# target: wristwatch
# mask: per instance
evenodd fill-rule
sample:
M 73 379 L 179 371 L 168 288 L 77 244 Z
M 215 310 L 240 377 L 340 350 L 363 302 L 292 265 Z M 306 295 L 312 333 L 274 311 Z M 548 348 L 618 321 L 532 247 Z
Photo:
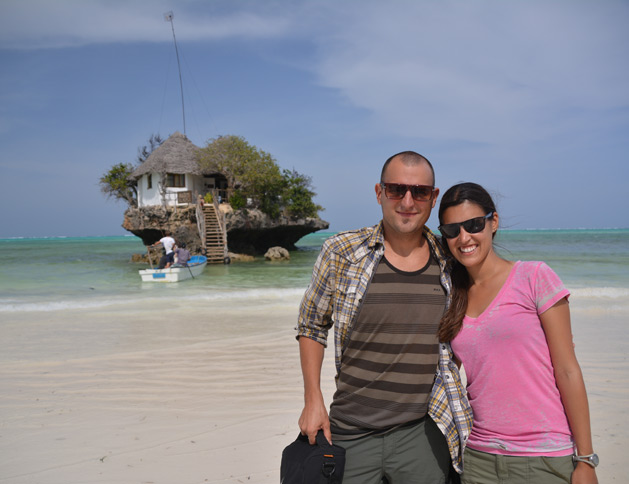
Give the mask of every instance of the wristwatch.
M 594 468 L 596 468 L 599 464 L 599 459 L 598 454 L 594 453 L 592 454 L 580 456 L 578 455 L 573 455 L 573 462 L 583 462 L 589 465 Z

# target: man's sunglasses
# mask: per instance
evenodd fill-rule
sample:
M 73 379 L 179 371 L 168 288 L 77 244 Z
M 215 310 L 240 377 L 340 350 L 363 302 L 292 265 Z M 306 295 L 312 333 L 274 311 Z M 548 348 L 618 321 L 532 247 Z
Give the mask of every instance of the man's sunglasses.
M 413 200 L 418 201 L 428 201 L 432 199 L 434 191 L 434 187 L 425 185 L 413 185 L 393 183 L 387 183 L 381 182 L 380 184 L 387 198 L 393 200 L 401 200 L 406 194 L 410 190 Z
M 442 235 L 447 238 L 455 238 L 459 236 L 461 227 L 463 227 L 467 233 L 472 234 L 478 233 L 484 230 L 487 220 L 493 217 L 494 213 L 493 211 L 484 216 L 476 217 L 462 222 L 440 225 L 438 228 Z

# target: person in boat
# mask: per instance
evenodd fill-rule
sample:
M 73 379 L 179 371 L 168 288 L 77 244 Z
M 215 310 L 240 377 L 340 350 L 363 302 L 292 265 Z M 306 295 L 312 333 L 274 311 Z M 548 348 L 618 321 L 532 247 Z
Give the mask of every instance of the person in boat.
M 174 252 L 174 264 L 170 267 L 183 267 L 187 266 L 189 261 L 191 257 L 189 250 L 187 250 L 185 243 L 181 243 L 175 247 Z
M 301 301 L 297 331 L 304 384 L 305 404 L 299 420 L 300 431 L 313 444 L 320 429 L 328 440 L 347 449 L 344 484 L 379 484 L 385 480 L 391 484 L 442 484 L 456 479 L 452 466 L 460 472 L 462 447 L 471 426 L 471 414 L 449 344 L 439 344 L 437 333 L 439 322 L 448 303 L 450 286 L 443 249 L 435 235 L 425 226 L 439 194 L 431 163 L 419 153 L 408 151 L 391 156 L 384 164 L 374 193 L 382 210 L 382 221 L 374 226 L 337 234 L 325 241 L 314 267 L 311 282 Z M 321 368 L 329 330 L 335 333 L 336 390 L 328 414 L 320 386 Z
M 484 188 L 474 183 L 463 183 L 451 187 L 443 196 L 439 210 L 440 229 L 446 250 L 452 257 L 452 303 L 442 318 L 439 329 L 439 341 L 450 343 L 455 355 L 465 368 L 469 401 L 473 410 L 474 424 L 464 452 L 462 484 L 477 484 L 501 482 L 512 484 L 538 483 L 597 484 L 595 469 L 599 458 L 593 451 L 588 402 L 583 376 L 574 351 L 568 301 L 569 292 L 552 269 L 543 262 L 506 261 L 494 251 L 493 240 L 499 225 L 499 216 L 492 198 Z
M 166 231 L 164 236 L 158 241 L 151 246 L 157 246 L 161 244 L 164 250 L 164 255 L 160 259 L 158 269 L 169 268 L 174 262 L 174 251 L 173 249 L 176 243 L 174 238 L 171 236 L 170 232 Z

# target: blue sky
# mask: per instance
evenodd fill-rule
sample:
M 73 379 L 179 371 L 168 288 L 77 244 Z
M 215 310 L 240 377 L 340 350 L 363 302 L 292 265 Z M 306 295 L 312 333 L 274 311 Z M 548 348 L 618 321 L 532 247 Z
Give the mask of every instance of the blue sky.
M 381 218 L 373 190 L 385 158 L 406 149 L 418 151 L 433 161 L 442 193 L 455 182 L 473 181 L 484 185 L 495 195 L 504 228 L 629 228 L 629 81 L 629 2 L 608 0 L 419 1 L 162 0 L 78 1 L 4 0 L 0 25 L 0 199 L 3 209 L 0 237 L 121 235 L 124 205 L 102 197 L 97 179 L 115 163 L 134 161 L 138 149 L 155 132 L 165 137 L 183 128 L 175 52 L 170 25 L 162 15 L 171 10 L 181 56 L 188 137 L 199 147 L 218 135 L 235 134 L 273 155 L 280 166 L 310 175 L 332 231 L 371 225 Z M 437 226 L 435 214 L 428 224 Z

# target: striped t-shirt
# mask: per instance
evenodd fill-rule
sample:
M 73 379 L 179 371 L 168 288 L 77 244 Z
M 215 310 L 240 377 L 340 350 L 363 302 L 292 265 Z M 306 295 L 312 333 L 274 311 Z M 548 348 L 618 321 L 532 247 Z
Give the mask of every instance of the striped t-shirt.
M 445 307 L 446 296 L 439 279 L 440 273 L 439 267 L 432 257 L 425 267 L 415 272 L 404 272 L 395 268 L 383 257 L 364 298 L 360 312 L 352 330 L 347 347 L 343 353 L 337 387 L 330 410 L 330 420 L 334 440 L 345 440 L 357 438 L 368 434 L 385 432 L 393 428 L 419 420 L 425 416 L 439 356 L 437 328 Z

